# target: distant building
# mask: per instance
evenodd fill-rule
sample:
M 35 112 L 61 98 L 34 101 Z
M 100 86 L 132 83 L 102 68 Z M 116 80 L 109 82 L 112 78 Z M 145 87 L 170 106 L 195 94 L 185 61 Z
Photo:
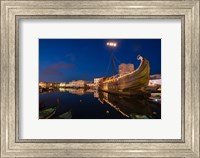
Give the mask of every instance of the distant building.
M 95 87 L 95 84 L 93 83 L 87 83 L 87 86 L 90 87 Z
M 159 74 L 153 74 L 155 75 L 150 75 L 149 86 L 156 85 L 161 85 L 161 75 Z
M 94 78 L 94 85 L 97 86 L 99 85 L 99 81 L 103 78 Z
M 80 80 L 76 80 L 78 81 L 73 81 L 69 82 L 70 83 L 66 85 L 69 87 L 71 87 L 84 88 L 86 85 L 86 81 Z
M 59 87 L 66 87 L 67 83 L 65 82 L 61 82 L 59 85 Z
M 47 83 L 45 82 L 39 82 L 39 86 L 42 88 L 46 88 L 47 87 Z
M 161 85 L 161 79 L 152 79 L 154 80 L 149 80 L 149 86 L 156 85 Z
M 150 75 L 150 79 L 152 80 L 157 79 L 161 79 L 161 74 L 153 74 L 155 75 Z
M 60 87 L 60 83 L 53 83 L 53 87 L 57 88 Z
M 53 83 L 48 83 L 48 87 L 52 87 L 53 85 Z
M 119 65 L 119 70 L 118 71 L 120 72 L 118 72 L 120 76 L 131 72 L 134 71 L 134 65 L 132 64 L 125 64 L 123 63 Z

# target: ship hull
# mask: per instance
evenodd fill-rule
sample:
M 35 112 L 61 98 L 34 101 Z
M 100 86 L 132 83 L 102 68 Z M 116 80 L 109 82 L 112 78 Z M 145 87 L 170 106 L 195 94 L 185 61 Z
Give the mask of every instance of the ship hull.
M 99 90 L 106 92 L 115 94 L 130 95 L 137 95 L 144 94 L 145 92 L 146 87 L 148 86 L 150 74 L 150 68 L 148 60 L 144 59 L 146 58 L 141 57 L 140 59 L 141 61 L 140 66 L 134 71 L 124 75 L 123 76 L 106 78 L 102 79 L 100 82 Z

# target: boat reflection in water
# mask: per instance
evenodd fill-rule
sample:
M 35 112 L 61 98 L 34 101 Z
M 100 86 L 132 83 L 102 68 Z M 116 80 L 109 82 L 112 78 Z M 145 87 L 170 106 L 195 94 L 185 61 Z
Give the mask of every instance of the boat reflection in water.
M 148 99 L 144 98 L 129 96 L 115 95 L 108 93 L 104 92 L 100 92 L 98 93 L 99 97 L 99 101 L 103 104 L 106 102 L 108 104 L 116 110 L 118 111 L 124 116 L 128 118 L 139 119 L 145 119 L 156 118 L 156 112 L 152 110 L 151 103 Z
M 151 102 L 150 99 L 139 96 L 136 97 L 132 96 L 118 95 L 100 91 L 92 89 L 85 89 L 81 88 L 77 89 L 69 88 L 60 88 L 54 91 L 46 93 L 40 94 L 40 100 L 44 105 L 39 107 L 40 113 L 40 119 L 127 119 L 161 119 L 161 107 L 159 102 Z M 52 107 L 52 104 L 57 105 Z M 56 102 L 57 98 L 60 100 Z

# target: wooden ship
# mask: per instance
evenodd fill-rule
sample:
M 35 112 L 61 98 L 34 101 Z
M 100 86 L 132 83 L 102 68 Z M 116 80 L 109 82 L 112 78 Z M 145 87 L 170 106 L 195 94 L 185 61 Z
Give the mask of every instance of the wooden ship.
M 106 78 L 102 78 L 99 82 L 99 90 L 106 92 L 115 94 L 130 95 L 142 95 L 146 93 L 146 88 L 148 85 L 150 77 L 150 68 L 149 61 L 142 56 L 140 55 L 138 55 L 137 59 L 141 61 L 141 62 L 138 68 L 126 74 L 122 75 L 114 75 L 114 73 L 113 72 L 113 76 Z M 112 60 L 113 62 L 113 66 L 114 64 L 114 60 Z M 113 68 L 114 70 L 114 65 Z

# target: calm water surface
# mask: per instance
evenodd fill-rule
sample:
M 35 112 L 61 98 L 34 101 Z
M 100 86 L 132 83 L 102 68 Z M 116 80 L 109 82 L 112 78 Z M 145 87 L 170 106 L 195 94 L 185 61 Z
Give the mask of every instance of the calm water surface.
M 142 98 L 138 98 L 124 96 L 114 95 L 103 92 L 99 92 L 94 90 L 74 89 L 65 89 L 60 88 L 60 89 L 55 91 L 42 93 L 39 94 L 39 105 L 40 119 L 99 119 L 161 119 L 161 106 L 159 103 L 151 102 L 150 100 Z

